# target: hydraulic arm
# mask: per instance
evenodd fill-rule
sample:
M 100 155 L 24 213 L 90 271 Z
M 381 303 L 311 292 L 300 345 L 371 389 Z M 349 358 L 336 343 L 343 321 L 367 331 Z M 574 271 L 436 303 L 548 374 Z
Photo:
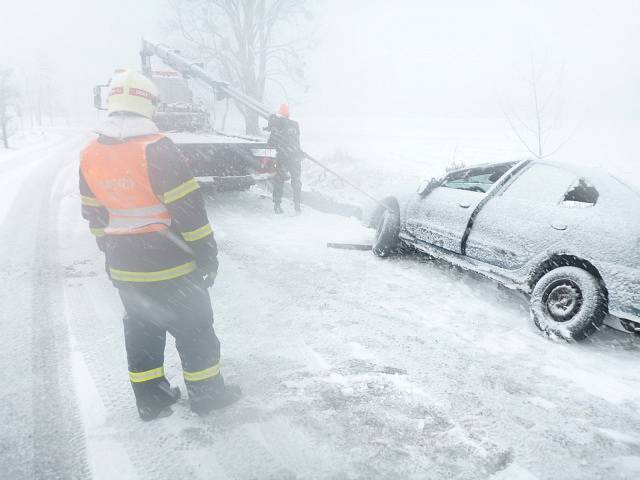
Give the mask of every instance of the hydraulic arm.
M 253 110 L 260 116 L 268 120 L 270 116 L 274 113 L 261 103 L 232 87 L 226 82 L 218 80 L 206 71 L 201 64 L 192 62 L 181 56 L 178 51 L 170 49 L 165 46 L 159 44 L 155 44 L 143 39 L 142 44 L 142 49 L 140 53 L 142 61 L 143 69 L 147 75 L 151 71 L 150 58 L 154 55 L 161 59 L 165 64 L 173 68 L 186 77 L 196 78 L 207 85 L 213 88 L 215 92 L 224 96 L 232 98 L 244 106 Z

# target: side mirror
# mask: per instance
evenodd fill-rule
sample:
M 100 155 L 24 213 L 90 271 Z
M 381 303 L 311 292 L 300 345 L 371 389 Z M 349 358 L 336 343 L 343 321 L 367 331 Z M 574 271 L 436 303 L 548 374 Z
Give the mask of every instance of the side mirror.
M 103 106 L 102 89 L 108 87 L 108 85 L 98 85 L 93 88 L 94 106 L 96 109 L 101 110 L 107 110 L 107 108 Z
M 423 197 L 430 193 L 431 191 L 437 187 L 440 183 L 437 179 L 433 178 L 429 179 L 431 180 L 424 180 L 419 186 L 417 191 L 418 195 L 422 196 Z

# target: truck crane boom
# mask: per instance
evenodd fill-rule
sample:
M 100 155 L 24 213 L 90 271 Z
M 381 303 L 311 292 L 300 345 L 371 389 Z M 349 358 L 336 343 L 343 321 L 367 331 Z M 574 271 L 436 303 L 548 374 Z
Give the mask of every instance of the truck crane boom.
M 210 74 L 198 63 L 194 63 L 181 56 L 178 51 L 169 48 L 160 44 L 154 44 L 144 39 L 142 41 L 142 49 L 140 53 L 144 73 L 148 75 L 151 71 L 150 58 L 154 55 L 161 59 L 164 63 L 182 74 L 183 76 L 197 79 L 214 89 L 216 93 L 220 94 L 224 97 L 232 98 L 241 104 L 254 111 L 260 116 L 267 119 L 276 112 L 271 112 L 268 108 L 259 102 L 236 89 L 232 88 L 229 83 L 216 79 Z

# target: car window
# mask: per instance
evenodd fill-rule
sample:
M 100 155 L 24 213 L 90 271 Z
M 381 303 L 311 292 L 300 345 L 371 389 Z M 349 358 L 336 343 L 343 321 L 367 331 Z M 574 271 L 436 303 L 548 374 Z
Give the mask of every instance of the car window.
M 570 186 L 576 183 L 576 175 L 569 171 L 554 165 L 550 165 L 541 163 L 534 163 L 527 168 L 510 183 L 504 191 L 500 195 L 506 198 L 524 201 L 531 204 L 545 204 L 549 206 L 557 205 L 562 202 L 566 195 Z
M 159 97 L 161 101 L 168 104 L 177 103 L 193 103 L 193 95 L 187 83 L 187 81 L 179 77 L 170 77 L 154 76 L 153 80 L 159 91 Z
M 589 207 L 593 206 L 597 203 L 599 196 L 598 190 L 589 182 L 584 178 L 579 178 L 572 184 L 566 192 L 561 202 L 561 205 L 567 207 Z
M 452 172 L 446 176 L 441 185 L 442 187 L 474 191 L 486 193 L 492 185 L 500 179 L 511 167 L 515 165 L 515 162 L 505 163 L 456 171 Z

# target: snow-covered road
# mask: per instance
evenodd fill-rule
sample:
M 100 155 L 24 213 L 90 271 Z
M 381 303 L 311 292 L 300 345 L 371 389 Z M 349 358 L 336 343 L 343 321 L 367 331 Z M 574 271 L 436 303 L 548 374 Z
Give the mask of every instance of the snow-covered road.
M 368 252 L 327 250 L 326 241 L 361 240 L 369 235 L 356 220 L 305 210 L 301 217 L 274 217 L 269 200 L 255 190 L 208 197 L 210 217 L 219 241 L 221 268 L 213 293 L 217 332 L 222 340 L 223 370 L 228 381 L 241 384 L 245 395 L 237 405 L 204 419 L 191 415 L 183 399 L 171 417 L 147 424 L 138 421 L 127 376 L 121 325 L 122 308 L 103 271 L 103 260 L 79 214 L 77 187 L 77 154 L 87 136 L 77 132 L 54 147 L 23 174 L 12 177 L 13 193 L 1 197 L 12 204 L 0 220 L 2 331 L 1 367 L 5 383 L 0 394 L 0 478 L 197 479 L 406 479 L 529 479 L 640 478 L 640 340 L 607 328 L 578 346 L 551 342 L 540 334 L 529 319 L 526 299 L 481 278 L 418 258 L 379 260 Z M 167 345 L 166 364 L 169 379 L 181 384 L 180 364 L 174 345 Z

